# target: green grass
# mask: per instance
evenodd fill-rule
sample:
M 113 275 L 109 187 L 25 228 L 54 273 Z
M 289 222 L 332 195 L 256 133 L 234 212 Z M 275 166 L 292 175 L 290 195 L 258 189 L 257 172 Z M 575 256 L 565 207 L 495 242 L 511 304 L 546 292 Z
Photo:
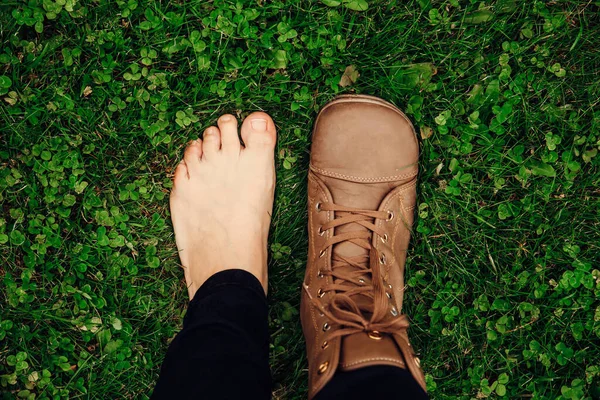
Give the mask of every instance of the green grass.
M 411 337 L 421 356 L 432 399 L 479 398 L 600 399 L 600 155 L 600 2 L 593 1 L 343 1 L 287 1 L 4 0 L 0 6 L 0 282 L 0 390 L 5 398 L 146 398 L 151 392 L 169 341 L 180 328 L 187 301 L 169 220 L 168 201 L 171 174 L 186 143 L 227 111 L 243 116 L 257 108 L 269 112 L 278 124 L 277 193 L 271 238 L 270 283 L 272 362 L 276 399 L 306 398 L 306 362 L 298 314 L 300 286 L 306 261 L 306 178 L 312 122 L 321 106 L 339 93 L 352 92 L 380 95 L 408 112 L 422 139 L 418 217 L 408 263 L 406 312 L 412 320 Z M 360 76 L 346 88 L 338 85 L 347 66 L 354 65 Z

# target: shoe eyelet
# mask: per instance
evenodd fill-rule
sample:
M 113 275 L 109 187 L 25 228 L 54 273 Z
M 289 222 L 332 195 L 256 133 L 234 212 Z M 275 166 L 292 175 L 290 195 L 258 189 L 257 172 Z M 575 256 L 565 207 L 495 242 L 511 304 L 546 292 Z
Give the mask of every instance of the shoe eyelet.
M 321 270 L 318 270 L 317 273 L 317 277 L 320 279 L 324 277 L 324 276 Z
M 381 243 L 387 243 L 388 239 L 388 235 L 386 234 L 385 234 L 381 237 L 380 236 L 380 240 L 383 242 Z
M 321 346 L 322 349 L 326 349 L 329 345 L 328 341 L 324 341 L 322 345 Z
M 323 288 L 319 288 L 317 292 L 318 297 L 321 298 L 325 295 L 325 292 L 321 289 Z
M 387 292 L 386 293 L 386 297 L 387 295 L 388 299 L 392 299 L 392 297 L 391 293 Z
M 388 214 L 388 218 L 385 220 L 388 222 L 392 221 L 394 217 L 394 213 L 393 212 L 388 210 L 387 212 Z
M 379 258 L 379 262 L 384 265 L 386 264 L 386 257 L 384 253 L 382 253 Z
M 326 232 L 327 231 L 322 230 L 322 228 L 323 227 L 319 226 L 317 234 L 318 232 L 319 236 L 323 236 Z
M 318 371 L 319 375 L 320 375 L 326 372 L 328 368 L 329 364 L 327 361 L 319 365 Z
M 388 284 L 388 288 L 391 289 L 393 289 L 393 286 L 390 284 Z
M 321 257 L 325 256 L 327 250 L 325 249 L 323 250 L 319 253 L 319 258 L 323 258 Z
M 361 278 L 361 279 L 358 280 L 358 281 L 361 285 L 364 284 L 365 284 L 365 280 Z
M 374 331 L 376 330 L 368 332 L 369 339 L 370 338 L 374 340 L 381 340 L 383 337 L 379 331 Z
M 395 306 L 392 306 L 391 311 L 390 311 L 393 316 L 397 316 L 398 314 L 398 312 Z
M 324 323 L 323 327 L 323 331 L 327 331 L 332 327 L 327 323 L 328 322 Z
M 317 202 L 315 206 L 315 207 L 318 213 L 319 212 L 321 211 L 321 202 Z

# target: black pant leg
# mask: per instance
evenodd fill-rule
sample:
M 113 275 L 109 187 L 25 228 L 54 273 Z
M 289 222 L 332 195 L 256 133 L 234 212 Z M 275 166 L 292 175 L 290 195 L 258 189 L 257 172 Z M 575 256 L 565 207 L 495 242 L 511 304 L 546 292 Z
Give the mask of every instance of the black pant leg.
M 237 399 L 259 400 L 271 398 L 271 376 L 268 362 L 269 349 L 268 314 L 266 297 L 259 281 L 251 274 L 242 270 L 227 270 L 215 274 L 204 283 L 190 303 L 185 317 L 182 331 L 177 335 L 169 347 L 152 399 L 208 399 L 212 400 Z
M 415 380 L 409 371 L 397 367 L 389 366 L 374 366 L 362 368 L 357 370 L 346 372 L 338 371 L 327 385 L 316 395 L 314 400 L 376 400 L 380 399 L 391 400 L 427 400 L 428 396 Z

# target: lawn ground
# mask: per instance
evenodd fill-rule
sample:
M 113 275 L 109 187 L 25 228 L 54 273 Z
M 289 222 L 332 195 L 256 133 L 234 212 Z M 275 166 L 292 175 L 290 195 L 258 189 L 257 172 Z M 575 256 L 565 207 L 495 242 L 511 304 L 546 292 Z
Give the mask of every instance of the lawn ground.
M 304 344 L 298 319 L 299 291 L 306 261 L 306 179 L 312 123 L 320 107 L 339 93 L 355 92 L 380 96 L 404 109 L 414 122 L 422 143 L 418 214 L 407 266 L 406 312 L 412 321 L 411 336 L 421 357 L 432 399 L 530 398 L 539 399 L 599 399 L 600 391 L 600 4 L 597 0 L 517 1 L 394 1 L 190 0 L 3 0 L 0 7 L 0 389 L 3 398 L 148 398 L 168 344 L 180 328 L 187 301 L 169 219 L 168 202 L 171 174 L 186 143 L 227 111 L 242 117 L 257 109 L 268 111 L 278 124 L 277 189 L 270 248 L 271 357 L 276 399 L 305 399 L 307 377 Z

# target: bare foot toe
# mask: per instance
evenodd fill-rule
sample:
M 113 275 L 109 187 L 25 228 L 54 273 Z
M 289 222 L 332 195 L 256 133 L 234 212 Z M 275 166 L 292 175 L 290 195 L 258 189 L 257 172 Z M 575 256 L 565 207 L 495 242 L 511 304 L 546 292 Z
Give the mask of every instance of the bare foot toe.
M 219 129 L 213 126 L 211 126 L 204 131 L 203 138 L 203 155 L 209 159 L 214 156 L 220 151 L 221 145 L 221 135 Z
M 173 179 L 174 183 L 174 188 L 175 188 L 189 179 L 188 171 L 186 166 L 185 161 L 182 160 L 177 166 L 175 170 Z
M 184 153 L 184 158 L 183 158 L 188 175 L 188 177 L 190 173 L 197 173 L 199 169 L 200 165 L 200 161 L 202 154 L 202 142 L 199 138 L 189 143 Z
M 239 153 L 241 148 L 240 140 L 238 134 L 238 124 L 237 120 L 233 115 L 229 114 L 225 114 L 219 118 L 218 123 L 219 128 L 221 133 L 222 150 L 226 152 Z
M 263 112 L 254 112 L 247 117 L 242 124 L 241 135 L 244 142 L 247 148 L 260 148 L 270 150 L 274 148 L 276 141 L 276 130 L 274 122 L 269 115 Z

